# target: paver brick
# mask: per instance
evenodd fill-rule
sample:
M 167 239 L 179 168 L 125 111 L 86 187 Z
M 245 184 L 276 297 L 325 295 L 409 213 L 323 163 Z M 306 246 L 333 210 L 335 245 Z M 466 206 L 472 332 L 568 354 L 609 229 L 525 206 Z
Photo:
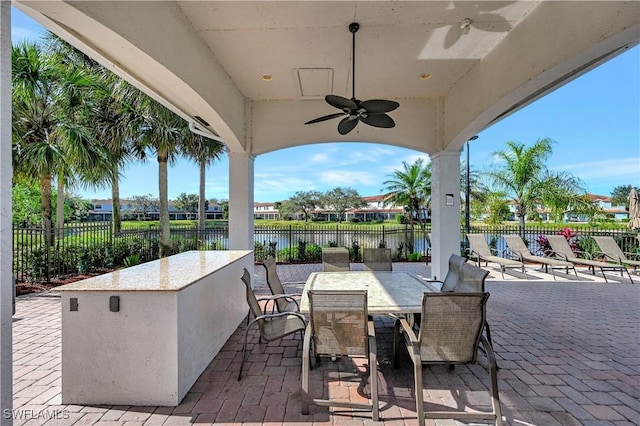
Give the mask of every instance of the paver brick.
M 591 281 L 577 282 L 572 276 L 553 282 L 542 271 L 531 272 L 543 277 L 526 283 L 522 280 L 502 281 L 497 270 L 491 272 L 485 286 L 491 294 L 487 312 L 500 369 L 498 375 L 503 412 L 511 424 L 529 423 L 539 425 L 626 425 L 634 423 L 640 415 L 640 361 L 637 355 L 640 331 L 627 325 L 640 323 L 636 300 L 640 299 L 640 288 L 625 281 L 604 286 L 601 277 L 588 275 Z M 300 371 L 302 350 L 300 336 L 294 335 L 269 344 L 259 343 L 257 329 L 251 330 L 247 361 L 242 381 L 237 382 L 246 322 L 242 323 L 198 380 L 178 407 L 129 407 L 60 405 L 60 299 L 30 295 L 17 298 L 20 321 L 14 321 L 14 407 L 36 410 L 60 408 L 67 410 L 76 424 L 125 425 L 215 424 L 308 425 L 373 425 L 370 413 L 322 407 L 312 405 L 308 416 L 301 415 Z M 401 351 L 401 368 L 391 369 L 393 320 L 375 317 L 377 335 L 382 418 L 386 426 L 416 426 L 412 367 L 406 351 Z M 426 401 L 456 405 L 458 392 L 472 407 L 487 408 L 489 404 L 484 356 L 478 365 L 457 367 L 450 373 L 446 367 L 428 367 L 423 370 L 425 387 L 422 393 Z M 346 374 L 362 370 L 362 361 L 335 374 L 324 374 L 324 368 L 331 366 L 330 362 L 312 372 L 311 390 L 321 395 L 363 401 L 368 397 L 369 385 L 361 387 L 361 377 Z M 284 281 L 301 281 L 321 265 L 278 265 Z M 394 268 L 428 276 L 428 269 L 421 263 L 397 263 Z M 256 264 L 255 272 L 256 293 L 268 294 L 263 268 Z M 466 423 L 428 420 L 427 425 L 461 425 Z M 61 423 L 32 419 L 25 423 L 54 425 Z M 299 293 L 301 287 L 291 288 Z

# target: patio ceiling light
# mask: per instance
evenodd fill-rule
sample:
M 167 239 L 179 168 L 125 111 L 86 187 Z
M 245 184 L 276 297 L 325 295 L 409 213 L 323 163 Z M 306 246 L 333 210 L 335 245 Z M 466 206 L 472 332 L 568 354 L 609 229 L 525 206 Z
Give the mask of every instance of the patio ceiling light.
M 471 24 L 472 22 L 470 18 L 464 18 L 460 23 L 460 28 L 463 32 L 463 34 L 468 34 L 470 30 Z

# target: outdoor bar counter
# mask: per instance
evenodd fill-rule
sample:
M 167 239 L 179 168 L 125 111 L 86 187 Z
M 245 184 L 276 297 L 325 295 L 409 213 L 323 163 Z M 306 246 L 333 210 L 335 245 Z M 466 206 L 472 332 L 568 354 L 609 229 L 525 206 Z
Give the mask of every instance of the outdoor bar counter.
M 243 268 L 253 270 L 252 251 L 233 250 L 229 251 L 190 251 L 59 287 L 62 311 L 62 404 L 92 404 L 177 406 L 247 314 L 245 290 L 240 280 Z

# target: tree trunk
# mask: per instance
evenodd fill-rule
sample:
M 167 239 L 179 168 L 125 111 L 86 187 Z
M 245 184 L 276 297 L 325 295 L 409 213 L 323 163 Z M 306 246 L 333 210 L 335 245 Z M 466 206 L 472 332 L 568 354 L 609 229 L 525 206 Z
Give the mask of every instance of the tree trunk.
M 56 222 L 57 238 L 62 238 L 64 235 L 64 206 L 65 196 L 64 189 L 65 191 L 64 180 L 64 173 L 59 173 L 57 180 L 57 186 L 56 209 Z
M 525 206 L 518 205 L 516 208 L 517 215 L 519 219 L 519 223 L 520 233 L 521 236 L 524 236 L 525 226 L 525 221 L 526 211 L 524 207 Z
M 41 208 L 42 224 L 44 231 L 44 240 L 47 247 L 53 246 L 53 236 L 52 209 L 51 194 L 52 196 L 51 179 L 51 175 L 41 175 L 39 179 L 40 180 L 41 202 Z
M 198 215 L 198 230 L 200 239 L 201 241 L 204 234 L 206 214 L 205 209 L 205 185 L 206 165 L 203 161 L 198 165 L 200 166 L 199 185 L 199 192 Z
M 121 230 L 121 212 L 119 192 L 119 167 L 117 163 L 115 163 L 112 170 L 111 182 L 112 202 L 112 233 L 114 237 L 119 234 Z
M 170 230 L 168 204 L 168 177 L 167 168 L 168 170 L 167 158 L 165 157 L 158 156 L 159 170 L 159 226 L 160 230 L 159 255 L 161 258 L 171 255 L 171 247 Z

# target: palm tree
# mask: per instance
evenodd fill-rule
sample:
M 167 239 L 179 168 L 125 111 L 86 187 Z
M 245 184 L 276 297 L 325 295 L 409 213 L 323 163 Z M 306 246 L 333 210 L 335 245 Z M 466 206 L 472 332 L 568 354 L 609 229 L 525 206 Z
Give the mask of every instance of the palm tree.
M 579 181 L 567 173 L 555 174 L 549 173 L 546 167 L 546 162 L 552 153 L 552 146 L 553 142 L 550 138 L 539 139 L 531 148 L 513 141 L 508 141 L 506 150 L 494 152 L 495 156 L 502 161 L 489 175 L 499 191 L 504 191 L 506 197 L 515 203 L 515 214 L 520 223 L 520 233 L 524 236 L 525 222 L 526 215 L 536 211 L 536 207 L 546 199 L 551 199 L 551 194 L 555 194 L 559 191 L 568 191 L 575 195 L 580 188 Z
M 40 183 L 42 222 L 45 232 L 45 241 L 48 247 L 53 244 L 52 203 L 52 181 L 56 176 L 61 185 L 78 171 L 104 168 L 106 158 L 104 151 L 95 141 L 88 123 L 88 112 L 90 108 L 90 102 L 85 102 L 84 95 L 90 90 L 91 82 L 83 68 L 61 66 L 52 57 L 43 53 L 36 44 L 26 42 L 13 47 L 12 52 L 12 121 L 14 170 L 19 175 Z M 64 198 L 63 192 L 57 197 Z
M 389 205 L 404 206 L 407 213 L 410 227 L 409 252 L 413 252 L 414 242 L 414 221 L 416 217 L 423 224 L 423 215 L 420 213 L 427 209 L 430 201 L 431 189 L 431 164 L 423 165 L 423 159 L 418 159 L 412 164 L 403 161 L 403 170 L 396 170 L 390 175 L 390 179 L 383 182 L 385 195 L 384 196 L 384 204 Z
M 79 67 L 87 70 L 93 82 L 92 91 L 85 96 L 85 102 L 91 100 L 90 116 L 95 138 L 105 150 L 108 165 L 105 169 L 84 171 L 82 178 L 76 182 L 86 187 L 99 188 L 110 184 L 112 196 L 112 232 L 117 235 L 121 229 L 121 211 L 119 191 L 120 169 L 133 159 L 145 159 L 144 148 L 135 144 L 142 121 L 140 106 L 146 96 L 125 81 L 121 79 L 98 63 L 49 31 L 45 37 L 47 48 L 61 65 Z
M 140 139 L 141 144 L 155 154 L 158 162 L 159 213 L 159 226 L 160 230 L 159 253 L 160 257 L 165 257 L 171 254 L 172 247 L 171 243 L 168 204 L 168 165 L 174 163 L 180 152 L 180 146 L 186 137 L 187 127 L 184 120 L 151 98 L 147 98 L 142 106 L 144 122 L 141 128 Z
M 580 179 L 566 172 L 563 171 L 559 172 L 547 172 L 543 180 L 547 183 L 542 189 L 541 195 L 543 204 L 550 208 L 552 216 L 555 222 L 561 221 L 565 212 L 579 213 L 586 214 L 591 216 L 598 211 L 598 207 L 588 197 Z
M 198 214 L 198 228 L 200 232 L 204 232 L 206 215 L 205 208 L 206 203 L 205 194 L 205 188 L 206 168 L 222 157 L 226 149 L 225 145 L 218 141 L 193 133 L 189 131 L 186 136 L 182 147 L 184 156 L 192 159 L 199 165 L 199 191 Z M 185 126 L 188 124 L 185 121 Z

